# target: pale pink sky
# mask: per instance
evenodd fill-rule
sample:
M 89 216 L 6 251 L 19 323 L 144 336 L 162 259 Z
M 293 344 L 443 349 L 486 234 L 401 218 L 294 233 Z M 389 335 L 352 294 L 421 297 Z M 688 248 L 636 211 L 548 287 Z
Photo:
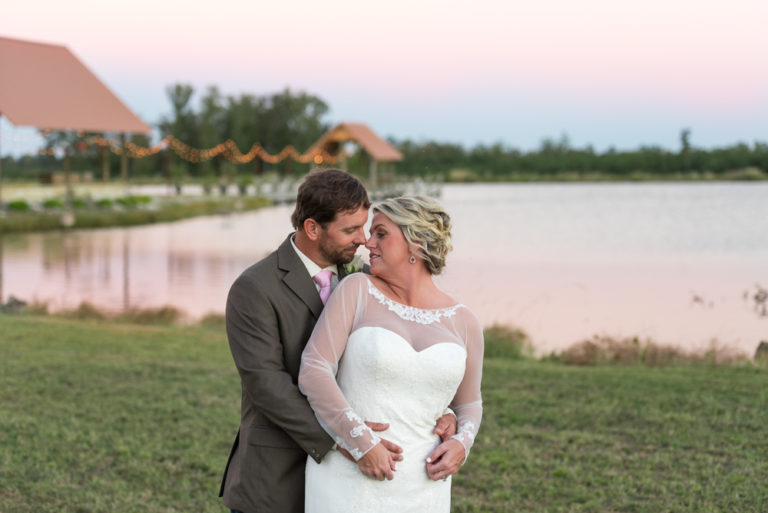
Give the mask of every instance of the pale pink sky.
M 5 3 L 0 12 L 0 36 L 63 44 L 73 51 L 144 120 L 153 124 L 170 109 L 163 89 L 173 82 L 189 82 L 201 89 L 212 83 L 228 94 L 267 94 L 288 86 L 318 95 L 332 106 L 327 122 L 364 121 L 381 134 L 394 137 L 458 142 L 468 145 L 497 142 L 523 149 L 536 148 L 542 139 L 567 134 L 574 145 L 592 144 L 598 150 L 657 145 L 677 150 L 681 128 L 691 127 L 693 145 L 714 147 L 768 138 L 768 0 L 650 0 L 632 3 L 620 0 L 458 1 L 390 1 L 383 5 L 349 0 L 260 2 L 229 0 L 210 2 L 167 0 L 98 1 L 92 0 L 28 0 Z

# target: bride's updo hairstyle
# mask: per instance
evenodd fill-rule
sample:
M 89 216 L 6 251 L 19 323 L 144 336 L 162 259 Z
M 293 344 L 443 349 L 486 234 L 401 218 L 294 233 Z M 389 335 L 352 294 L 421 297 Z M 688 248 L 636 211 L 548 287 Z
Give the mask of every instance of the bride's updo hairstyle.
M 399 227 L 408 243 L 419 248 L 415 256 L 423 260 L 429 272 L 434 275 L 440 274 L 446 262 L 446 254 L 452 250 L 450 217 L 436 200 L 425 196 L 414 195 L 391 198 L 374 204 L 372 208 L 374 214 L 379 212 L 385 215 Z

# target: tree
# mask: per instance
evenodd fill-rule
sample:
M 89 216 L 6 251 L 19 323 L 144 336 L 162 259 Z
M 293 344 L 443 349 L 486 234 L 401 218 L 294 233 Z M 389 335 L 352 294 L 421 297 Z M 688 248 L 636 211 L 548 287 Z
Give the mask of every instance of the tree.
M 690 169 L 690 154 L 691 148 L 690 143 L 690 139 L 691 129 L 686 128 L 681 131 L 680 137 L 681 141 L 681 155 L 684 172 L 688 172 Z
M 166 88 L 166 93 L 172 105 L 172 115 L 171 119 L 163 117 L 160 122 L 159 126 L 163 135 L 171 135 L 177 139 L 189 145 L 196 145 L 195 115 L 190 106 L 190 101 L 194 92 L 194 88 L 190 85 L 186 84 L 175 84 Z M 169 158 L 167 172 L 170 172 L 171 162 L 169 153 L 168 160 Z M 189 170 L 189 164 L 185 162 L 183 165 Z
M 221 103 L 223 99 L 217 87 L 215 86 L 209 86 L 207 93 L 203 98 L 201 104 L 201 110 L 198 116 L 197 128 L 198 134 L 197 140 L 201 149 L 209 149 L 224 141 L 226 131 L 224 125 L 226 118 L 224 108 Z M 218 156 L 212 161 L 206 161 L 201 163 L 201 171 L 203 175 L 210 175 L 215 171 L 220 177 L 222 173 L 222 156 Z

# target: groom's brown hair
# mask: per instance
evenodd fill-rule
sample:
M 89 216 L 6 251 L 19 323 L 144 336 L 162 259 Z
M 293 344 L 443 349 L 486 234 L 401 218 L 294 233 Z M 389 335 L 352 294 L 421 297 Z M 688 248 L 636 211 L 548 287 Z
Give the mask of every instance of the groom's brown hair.
M 307 219 L 313 219 L 324 228 L 335 219 L 338 213 L 353 212 L 362 207 L 368 209 L 371 204 L 366 190 L 362 183 L 354 176 L 343 170 L 334 168 L 314 168 L 307 176 L 299 188 L 295 208 L 291 217 L 292 226 L 296 229 L 301 229 Z

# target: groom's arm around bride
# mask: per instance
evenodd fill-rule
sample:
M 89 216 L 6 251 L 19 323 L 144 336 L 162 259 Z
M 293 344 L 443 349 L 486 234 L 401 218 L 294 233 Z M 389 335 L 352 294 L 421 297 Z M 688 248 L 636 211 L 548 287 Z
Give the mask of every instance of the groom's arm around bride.
M 292 221 L 298 233 L 288 236 L 276 251 L 243 272 L 231 286 L 226 307 L 226 328 L 231 351 L 240 377 L 242 390 L 240 427 L 229 457 L 220 492 L 227 507 L 243 513 L 276 512 L 301 513 L 304 508 L 304 471 L 307 455 L 319 462 L 335 443 L 319 424 L 305 397 L 299 391 L 297 385 L 302 351 L 324 306 L 317 285 L 312 278 L 315 273 L 309 268 L 328 269 L 338 276 L 334 282 L 343 277 L 343 264 L 351 260 L 358 246 L 366 242 L 363 230 L 370 204 L 365 189 L 355 177 L 339 169 L 310 173 L 300 188 Z

